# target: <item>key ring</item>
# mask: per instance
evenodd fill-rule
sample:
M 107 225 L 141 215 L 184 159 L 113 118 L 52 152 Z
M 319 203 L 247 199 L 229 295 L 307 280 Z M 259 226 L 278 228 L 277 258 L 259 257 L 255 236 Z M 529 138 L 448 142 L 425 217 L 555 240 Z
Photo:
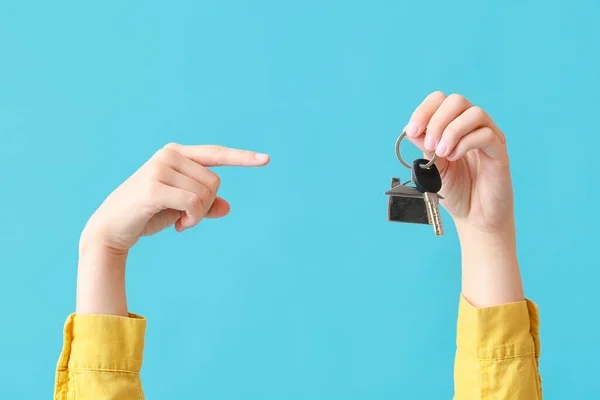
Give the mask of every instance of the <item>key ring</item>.
M 407 136 L 406 131 L 404 131 L 398 138 L 395 145 L 396 155 L 401 164 L 405 166 L 407 168 L 412 170 L 412 166 L 404 161 L 401 155 L 400 151 L 400 147 L 401 141 Z M 427 169 L 429 169 L 436 162 L 437 158 L 437 154 L 434 153 L 433 157 L 432 158 L 429 162 L 422 166 L 422 168 Z

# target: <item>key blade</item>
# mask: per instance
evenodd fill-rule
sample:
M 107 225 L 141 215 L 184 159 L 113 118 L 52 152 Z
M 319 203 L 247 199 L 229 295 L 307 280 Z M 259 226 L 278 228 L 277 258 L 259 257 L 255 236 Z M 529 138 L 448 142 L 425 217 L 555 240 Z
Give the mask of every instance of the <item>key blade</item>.
M 439 209 L 439 203 L 437 194 L 425 192 L 423 195 L 427 212 L 429 223 L 433 226 L 435 235 L 438 236 L 443 236 L 444 232 L 441 216 Z

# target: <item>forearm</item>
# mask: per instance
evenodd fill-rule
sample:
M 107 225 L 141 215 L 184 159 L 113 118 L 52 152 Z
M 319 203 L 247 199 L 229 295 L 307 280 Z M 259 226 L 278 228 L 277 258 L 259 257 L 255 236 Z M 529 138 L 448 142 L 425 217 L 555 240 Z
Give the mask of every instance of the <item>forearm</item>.
M 495 306 L 524 300 L 524 294 L 516 251 L 516 238 L 514 224 L 510 223 L 501 231 L 492 233 L 479 231 L 470 227 L 463 225 L 459 222 L 457 226 L 461 245 L 462 259 L 462 288 L 463 296 L 474 306 L 479 308 Z
M 111 400 L 140 399 L 144 397 L 139 374 L 142 363 L 146 322 L 142 317 L 128 313 L 125 292 L 125 265 L 128 253 L 112 251 L 94 241 L 82 239 L 80 246 L 76 313 L 68 318 L 64 331 L 64 343 L 56 374 L 55 399 L 86 399 Z
M 457 349 L 455 367 L 455 400 L 510 398 L 542 400 L 541 383 L 538 368 L 538 358 L 540 353 L 539 332 L 539 318 L 536 305 L 525 300 L 516 252 L 516 238 L 514 226 L 511 220 L 507 228 L 493 233 L 478 231 L 457 222 L 462 252 L 462 286 L 463 298 L 460 303 L 457 338 Z
M 77 291 L 76 314 L 98 314 L 120 316 L 128 316 L 125 286 L 125 268 L 127 257 L 127 252 L 116 253 L 87 239 L 82 239 L 79 252 L 79 262 L 77 284 Z

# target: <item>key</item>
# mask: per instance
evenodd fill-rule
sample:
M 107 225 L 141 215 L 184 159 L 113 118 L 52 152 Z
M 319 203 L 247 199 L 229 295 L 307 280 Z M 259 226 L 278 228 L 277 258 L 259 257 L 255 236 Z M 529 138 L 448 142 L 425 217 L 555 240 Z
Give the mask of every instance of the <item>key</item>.
M 439 197 L 437 193 L 441 190 L 442 184 L 441 177 L 437 168 L 434 163 L 430 168 L 425 169 L 422 166 L 429 162 L 429 160 L 423 159 L 418 159 L 413 162 L 412 169 L 412 180 L 415 184 L 417 191 L 421 193 L 424 200 L 429 223 L 433 226 L 435 235 L 440 236 L 444 234 L 443 226 L 439 209 Z

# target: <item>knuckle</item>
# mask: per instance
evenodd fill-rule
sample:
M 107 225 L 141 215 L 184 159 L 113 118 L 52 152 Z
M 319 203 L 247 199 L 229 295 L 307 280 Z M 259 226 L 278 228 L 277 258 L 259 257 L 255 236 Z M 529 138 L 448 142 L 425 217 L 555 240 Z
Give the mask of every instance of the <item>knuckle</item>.
M 473 106 L 472 108 L 471 106 L 470 112 L 473 113 L 474 116 L 479 119 L 485 118 L 487 115 L 487 114 L 481 107 L 477 106 Z
M 141 194 L 142 200 L 147 204 L 153 203 L 159 190 L 160 185 L 159 181 L 151 180 L 146 182 L 146 184 L 142 187 Z
M 209 184 L 210 188 L 216 192 L 219 188 L 220 187 L 221 179 L 218 174 L 212 173 L 211 173 L 209 177 Z
M 446 97 L 446 96 L 443 92 L 438 90 L 431 93 L 428 97 L 430 99 L 445 99 Z
M 223 151 L 224 147 L 220 145 L 212 145 L 211 148 L 212 153 L 216 155 L 217 154 L 221 153 Z
M 499 131 L 499 138 L 502 144 L 505 145 L 507 144 L 507 138 L 503 131 Z
M 224 147 L 219 145 L 214 145 L 212 146 L 211 147 L 211 152 L 216 165 L 222 165 L 223 163 L 223 153 Z
M 160 181 L 164 179 L 166 172 L 166 166 L 160 162 L 159 161 L 155 161 L 148 164 L 148 173 L 150 180 L 155 180 Z
M 176 158 L 177 154 L 175 151 L 170 148 L 164 147 L 157 151 L 154 158 L 164 163 L 171 163 Z
M 495 132 L 491 129 L 492 128 L 486 127 L 481 130 L 484 132 L 482 132 L 484 139 L 486 142 L 490 142 L 496 137 Z
M 213 191 L 212 193 L 210 189 L 203 186 L 198 194 L 198 196 L 202 201 L 202 209 L 204 210 L 205 207 L 209 207 L 208 203 L 213 196 Z
M 164 149 L 175 150 L 176 150 L 179 145 L 178 144 L 174 142 L 170 142 L 164 146 Z
M 469 102 L 464 96 L 457 93 L 454 93 L 449 96 L 448 96 L 447 100 L 460 106 L 465 106 L 469 104 Z
M 190 207 L 195 210 L 199 210 L 202 214 L 203 210 L 203 201 L 202 196 L 194 193 L 189 196 L 188 202 Z
M 196 223 L 200 220 L 205 213 L 204 201 L 203 196 L 198 194 L 194 193 L 189 196 L 188 201 L 188 207 L 190 211 L 191 209 L 191 214 Z

